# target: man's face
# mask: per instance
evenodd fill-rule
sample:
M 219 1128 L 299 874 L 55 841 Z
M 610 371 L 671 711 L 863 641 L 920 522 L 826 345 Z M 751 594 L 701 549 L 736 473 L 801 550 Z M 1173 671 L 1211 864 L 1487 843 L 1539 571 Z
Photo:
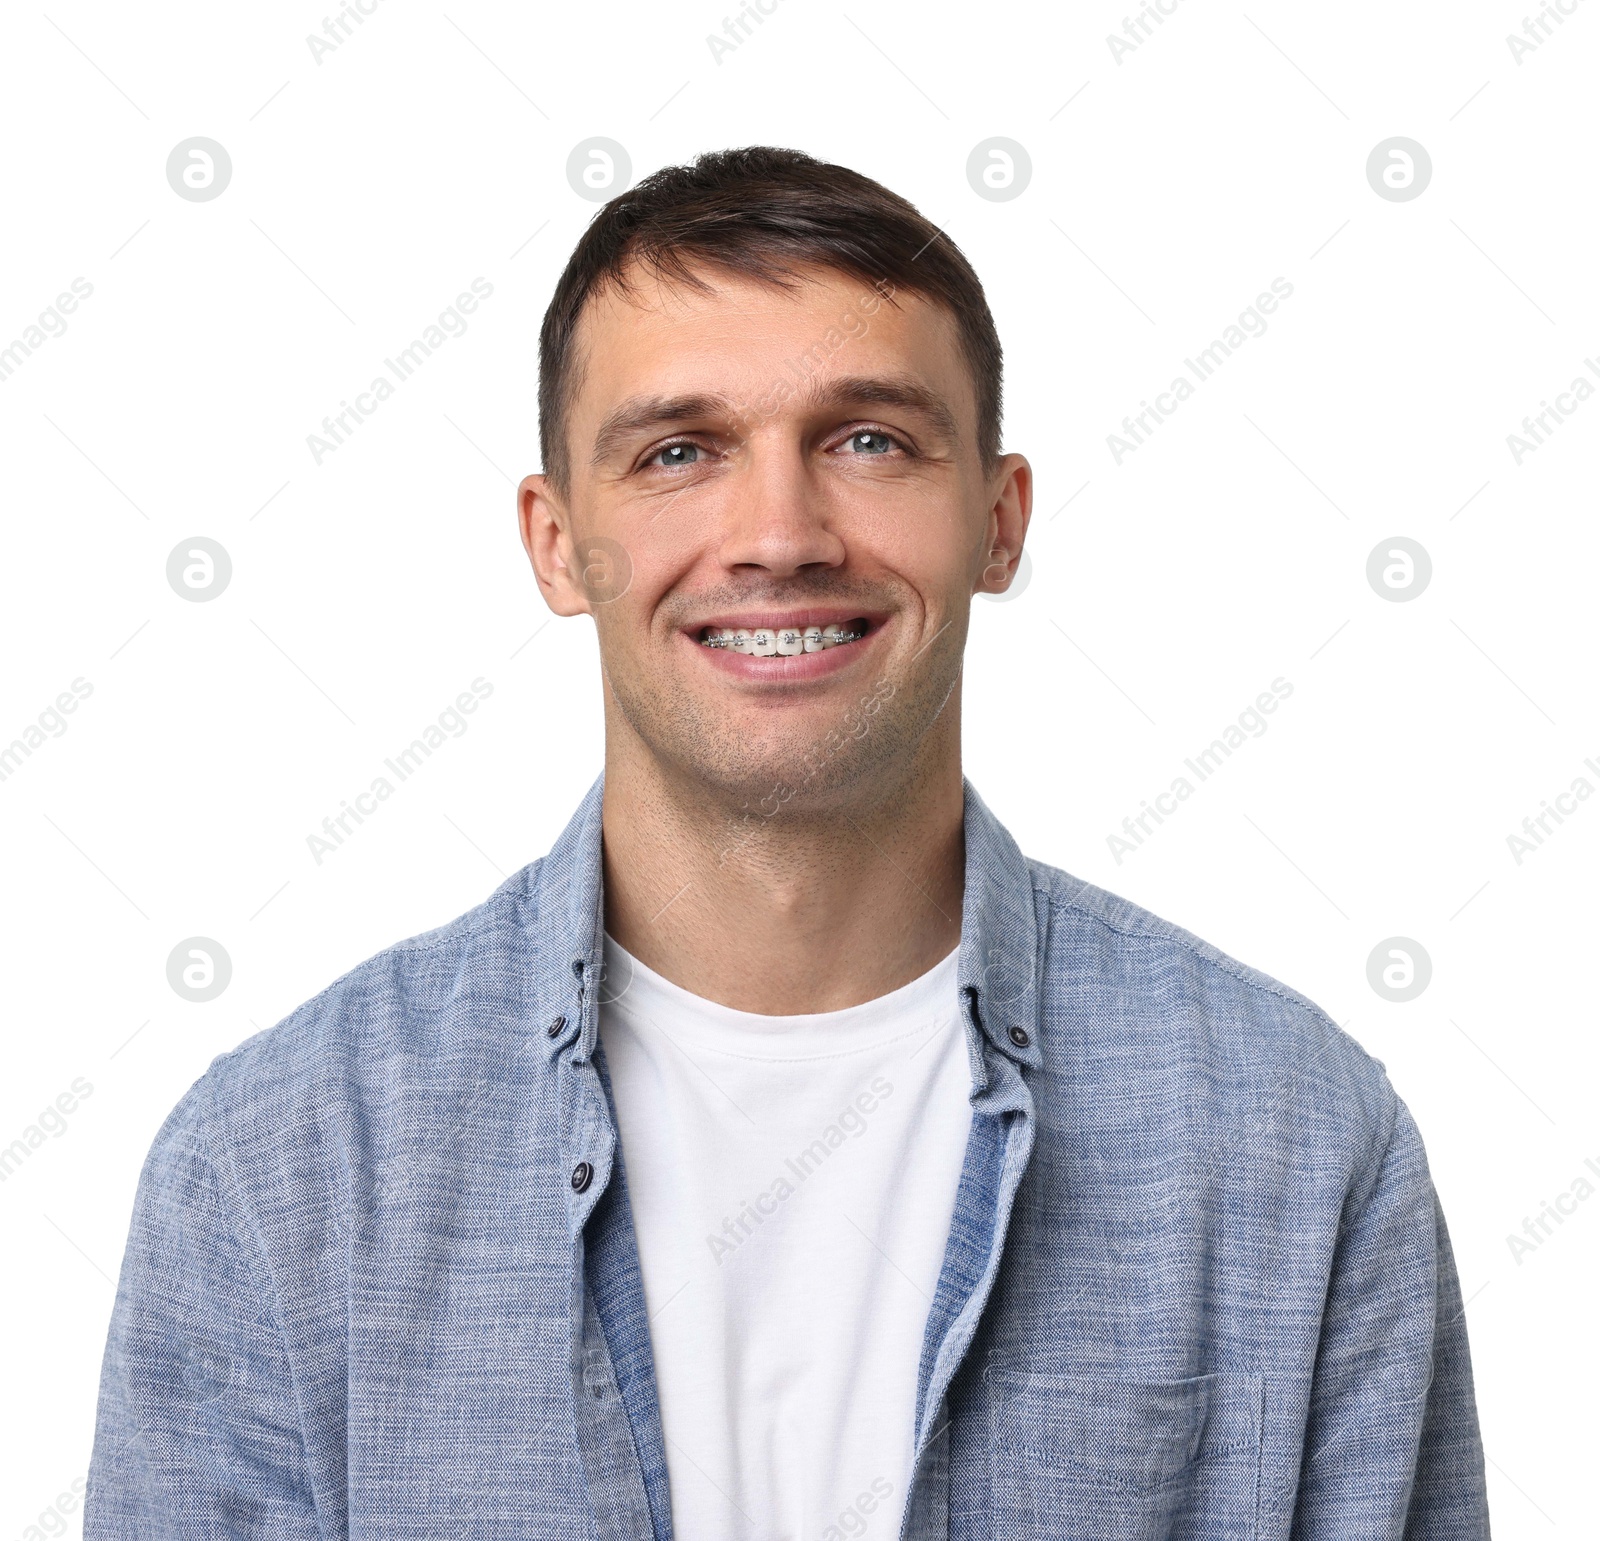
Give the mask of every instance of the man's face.
M 790 290 L 702 268 L 708 291 L 636 278 L 632 294 L 608 289 L 586 308 L 575 350 L 580 381 L 565 431 L 572 472 L 565 497 L 536 475 L 520 489 L 524 540 L 552 609 L 595 616 L 608 691 L 608 734 L 630 731 L 664 771 L 747 799 L 779 787 L 814 803 L 914 754 L 953 695 L 974 592 L 1003 589 L 1015 569 L 1030 508 L 1030 472 L 1019 455 L 986 472 L 977 454 L 975 393 L 950 315 L 905 291 L 892 304 L 859 280 L 818 268 Z

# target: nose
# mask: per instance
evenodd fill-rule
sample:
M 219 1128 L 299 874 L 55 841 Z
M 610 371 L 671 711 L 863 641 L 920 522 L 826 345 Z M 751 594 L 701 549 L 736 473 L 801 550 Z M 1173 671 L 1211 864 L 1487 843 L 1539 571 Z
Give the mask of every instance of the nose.
M 830 526 L 831 507 L 824 491 L 808 472 L 804 448 L 791 442 L 786 444 L 758 433 L 751 435 L 739 449 L 739 473 L 729 480 L 724 533 L 718 557 L 725 569 L 778 578 L 792 577 L 807 569 L 836 568 L 845 560 L 845 544 Z

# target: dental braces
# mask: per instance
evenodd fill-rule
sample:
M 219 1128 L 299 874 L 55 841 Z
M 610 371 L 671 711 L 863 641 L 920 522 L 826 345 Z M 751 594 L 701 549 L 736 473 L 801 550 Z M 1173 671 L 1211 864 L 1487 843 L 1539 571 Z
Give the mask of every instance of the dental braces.
M 837 645 L 858 640 L 865 635 L 864 631 L 857 630 L 843 632 L 836 637 L 824 639 L 833 645 Z M 700 645 L 713 648 L 731 648 L 735 646 L 738 639 L 731 637 L 706 638 Z M 758 628 L 772 631 L 775 635 L 793 628 Z

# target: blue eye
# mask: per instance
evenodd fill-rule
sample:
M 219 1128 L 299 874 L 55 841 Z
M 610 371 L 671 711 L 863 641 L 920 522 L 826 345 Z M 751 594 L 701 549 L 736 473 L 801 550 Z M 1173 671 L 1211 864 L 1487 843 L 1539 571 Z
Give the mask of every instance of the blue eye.
M 697 445 L 680 443 L 666 446 L 652 455 L 649 463 L 670 467 L 691 465 L 697 461 L 700 451 Z
M 887 433 L 863 430 L 852 434 L 848 442 L 852 453 L 879 455 L 888 453 L 895 442 Z

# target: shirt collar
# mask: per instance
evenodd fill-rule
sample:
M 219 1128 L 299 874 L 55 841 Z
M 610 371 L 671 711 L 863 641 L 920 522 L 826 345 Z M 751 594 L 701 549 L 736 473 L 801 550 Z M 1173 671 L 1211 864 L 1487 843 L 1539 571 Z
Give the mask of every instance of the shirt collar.
M 1007 1057 L 1032 1067 L 1039 1065 L 1039 934 L 1031 872 L 1015 840 L 988 808 L 969 781 L 964 781 L 965 884 L 957 984 L 964 1000 L 974 1005 L 978 1025 L 991 1043 Z
M 966 865 L 956 983 L 964 1004 L 987 1039 L 1008 1058 L 1030 1066 L 1039 1065 L 1038 928 L 1030 870 L 1015 841 L 968 782 L 964 781 L 964 830 Z M 573 1059 L 580 1063 L 592 1055 L 599 1022 L 591 1003 L 603 972 L 602 840 L 603 774 L 594 782 L 532 880 L 538 934 L 534 950 L 538 998 L 548 1006 L 551 1022 L 564 1015 L 564 1025 L 550 1036 L 552 1049 L 573 1048 Z

